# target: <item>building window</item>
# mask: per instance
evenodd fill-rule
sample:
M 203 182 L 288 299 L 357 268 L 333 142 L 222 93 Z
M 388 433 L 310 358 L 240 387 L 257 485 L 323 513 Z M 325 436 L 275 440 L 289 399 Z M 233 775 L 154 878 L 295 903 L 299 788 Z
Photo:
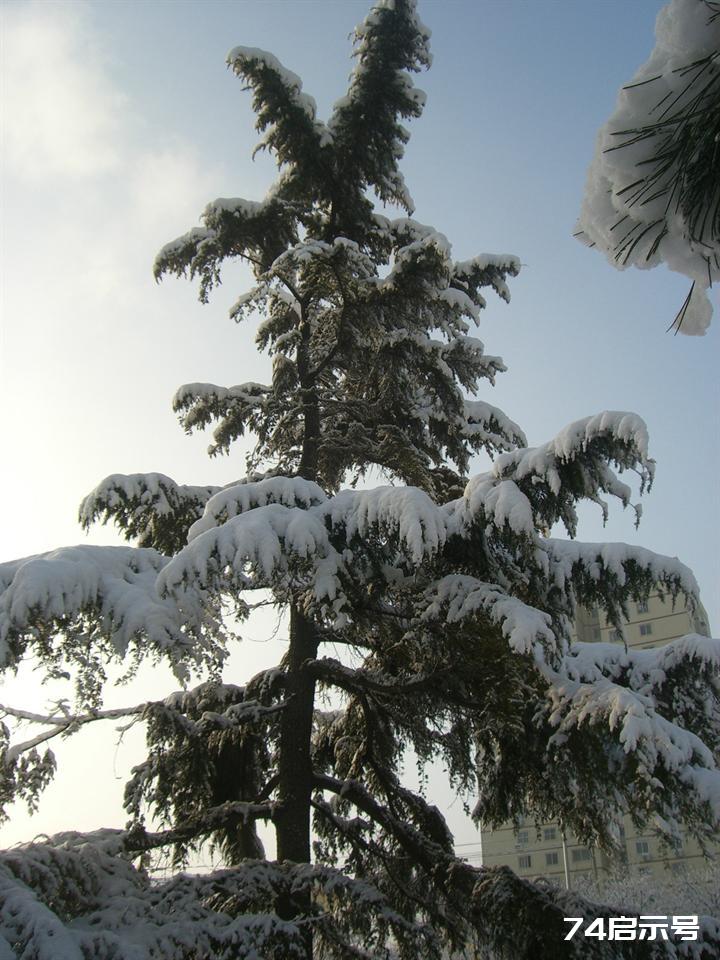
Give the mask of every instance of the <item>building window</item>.
M 519 868 L 524 869 L 529 869 L 531 866 L 531 855 L 522 855 L 518 857 L 518 862 Z
M 637 840 L 635 844 L 637 854 L 642 856 L 649 855 L 649 845 L 648 841 L 644 840 Z
M 637 603 L 637 612 L 640 614 L 648 612 L 648 601 L 641 601 Z
M 544 841 L 552 841 L 556 839 L 557 832 L 555 826 L 551 827 L 545 827 L 543 831 Z
M 558 852 L 553 851 L 545 854 L 545 862 L 547 866 L 551 866 L 558 865 L 559 861 Z
M 527 845 L 529 841 L 529 832 L 526 830 L 522 830 L 517 833 L 517 844 L 523 846 Z
M 641 623 L 640 626 L 640 636 L 646 636 L 652 634 L 652 623 Z
M 585 848 L 578 848 L 572 850 L 572 862 L 580 862 L 587 861 L 591 859 L 591 853 L 589 849 Z

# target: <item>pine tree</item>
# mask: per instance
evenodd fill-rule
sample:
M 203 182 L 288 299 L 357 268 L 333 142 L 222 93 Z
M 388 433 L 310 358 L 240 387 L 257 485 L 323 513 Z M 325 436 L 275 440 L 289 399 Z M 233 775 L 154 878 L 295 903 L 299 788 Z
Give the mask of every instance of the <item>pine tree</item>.
M 2 726 L 3 802 L 24 796 L 32 806 L 54 772 L 54 757 L 41 744 L 103 718 L 140 717 L 146 723 L 148 752 L 126 786 L 127 829 L 57 836 L 0 855 L 0 956 L 126 958 L 438 957 L 449 947 L 469 956 L 676 956 L 672 945 L 566 940 L 565 916 L 607 916 L 609 910 L 502 869 L 479 869 L 456 857 L 451 835 L 438 809 L 402 781 L 402 760 L 411 748 L 421 766 L 440 757 L 454 790 L 476 798 L 474 815 L 490 824 L 526 815 L 557 820 L 584 841 L 612 848 L 616 821 L 628 808 L 639 823 L 656 821 L 670 838 L 679 823 L 701 839 L 711 836 L 720 815 L 720 778 L 711 755 L 720 741 L 717 701 L 718 642 L 692 635 L 656 651 L 569 642 L 575 604 L 600 604 L 619 628 L 628 600 L 642 600 L 655 585 L 693 600 L 698 588 L 680 562 L 621 544 L 587 544 L 548 537 L 558 521 L 575 537 L 578 501 L 613 496 L 628 506 L 631 493 L 616 471 L 634 470 L 645 489 L 654 476 L 643 422 L 633 414 L 608 412 L 576 421 L 543 447 L 529 448 L 521 429 L 492 404 L 474 398 L 480 379 L 492 380 L 505 366 L 469 334 L 491 288 L 506 301 L 517 258 L 487 255 L 457 262 L 444 235 L 416 221 L 398 165 L 409 135 L 400 123 L 422 112 L 423 96 L 409 75 L 429 65 L 428 35 L 411 0 L 380 0 L 356 33 L 356 63 L 348 91 L 324 125 L 299 80 L 266 51 L 237 47 L 228 62 L 251 91 L 262 143 L 277 159 L 281 175 L 263 202 L 220 198 L 206 207 L 202 225 L 162 248 L 154 271 L 198 278 L 205 301 L 229 258 L 251 263 L 256 285 L 231 308 L 234 319 L 258 316 L 257 343 L 273 357 L 271 384 L 181 386 L 174 403 L 187 432 L 215 424 L 210 453 L 224 453 L 246 433 L 257 438 L 243 480 L 223 488 L 179 485 L 161 474 L 108 477 L 82 502 L 81 521 L 115 522 L 135 546 L 74 547 L 0 566 L 0 664 L 10 670 L 33 654 L 53 677 L 73 673 L 78 704 L 46 716 L 7 707 L 6 716 L 44 724 L 43 732 L 17 744 Z M 221 673 L 236 622 L 249 616 L 253 590 L 287 614 L 288 642 L 283 662 L 238 686 Z M 169 698 L 118 710 L 102 710 L 102 683 L 109 662 L 136 667 L 152 658 L 170 662 L 184 688 Z M 227 867 L 206 876 L 179 873 L 161 884 L 146 873 L 154 851 L 169 851 L 179 868 L 202 842 L 215 845 Z M 266 860 L 256 822 L 270 823 L 277 836 L 277 861 Z M 472 455 L 483 449 L 494 457 L 491 470 L 468 479 Z M 370 469 L 382 471 L 390 484 L 374 489 L 356 489 Z M 376 212 L 371 196 L 408 214 L 394 220 Z M 709 924 L 699 935 L 709 956 L 720 940 Z M 207 671 L 208 679 L 189 688 L 191 670 Z

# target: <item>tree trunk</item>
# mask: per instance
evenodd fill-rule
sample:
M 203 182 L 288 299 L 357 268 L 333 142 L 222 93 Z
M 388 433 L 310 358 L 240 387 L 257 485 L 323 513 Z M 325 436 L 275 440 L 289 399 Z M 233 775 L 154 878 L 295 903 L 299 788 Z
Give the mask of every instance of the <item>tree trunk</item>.
M 287 657 L 287 692 L 289 701 L 281 716 L 278 796 L 280 807 L 276 819 L 277 859 L 307 864 L 311 858 L 311 795 L 313 779 L 311 744 L 314 704 L 315 679 L 300 670 L 305 661 L 316 657 L 318 645 L 313 624 L 293 605 L 290 612 L 290 645 Z M 309 899 L 287 894 L 279 898 L 277 908 L 281 919 L 291 920 L 309 910 Z M 306 939 L 308 960 L 312 957 L 312 935 L 309 927 Z
M 290 646 L 287 661 L 287 692 L 289 701 L 282 713 L 281 721 L 278 789 L 282 807 L 277 816 L 277 859 L 286 859 L 301 863 L 310 861 L 310 799 L 313 775 L 310 744 L 312 731 L 315 679 L 299 670 L 304 661 L 315 658 L 318 646 L 313 625 L 293 606 L 290 613 Z
M 313 778 L 311 743 L 314 709 L 315 679 L 301 670 L 304 662 L 317 657 L 318 643 L 314 626 L 296 606 L 291 605 L 289 647 L 286 659 L 286 691 L 289 701 L 281 716 L 278 768 L 278 796 L 280 807 L 276 820 L 277 859 L 309 864 L 311 858 L 311 797 Z M 298 355 L 298 370 L 303 401 L 304 429 L 301 459 L 298 472 L 304 479 L 315 480 L 317 476 L 318 450 L 320 422 L 317 396 L 307 374 L 308 365 L 306 352 L 309 330 L 305 325 L 302 332 L 303 344 Z M 277 908 L 280 918 L 287 920 L 309 913 L 310 898 L 287 893 L 278 898 Z M 312 929 L 307 924 L 305 940 L 307 960 L 312 960 Z

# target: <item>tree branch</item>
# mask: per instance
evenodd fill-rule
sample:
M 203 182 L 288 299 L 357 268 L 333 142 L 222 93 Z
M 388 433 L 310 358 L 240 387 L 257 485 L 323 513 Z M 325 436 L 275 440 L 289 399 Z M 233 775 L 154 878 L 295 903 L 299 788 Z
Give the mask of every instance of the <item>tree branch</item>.
M 414 680 L 394 683 L 384 683 L 373 679 L 361 671 L 349 668 L 332 658 L 324 658 L 319 660 L 309 661 L 303 666 L 314 675 L 316 679 L 331 683 L 349 692 L 373 694 L 377 697 L 391 697 L 395 695 L 410 694 L 437 689 L 440 681 L 445 678 L 457 678 L 451 669 L 439 670 Z M 441 692 L 447 704 L 471 710 L 481 710 L 481 704 L 445 687 Z
M 266 783 L 258 794 L 255 801 L 257 803 L 263 802 L 272 794 L 279 784 L 279 777 L 276 773 Z
M 329 791 L 350 802 L 369 816 L 379 825 L 390 832 L 403 849 L 427 872 L 433 875 L 438 864 L 444 860 L 455 859 L 439 844 L 426 838 L 408 822 L 395 817 L 371 795 L 358 780 L 340 780 L 325 774 L 314 774 L 314 784 L 320 789 Z
M 178 826 L 164 831 L 149 833 L 139 826 L 128 831 L 123 841 L 123 849 L 127 852 L 138 853 L 168 845 L 188 841 L 212 832 L 225 825 L 229 820 L 240 819 L 246 824 L 260 819 L 272 820 L 279 807 L 278 803 L 261 803 L 232 801 L 210 808 L 200 817 L 191 819 Z
M 104 719 L 116 719 L 121 717 L 141 714 L 152 702 L 148 702 L 131 707 L 110 709 L 102 711 L 92 711 L 87 714 L 70 714 L 62 713 L 58 715 L 41 715 L 0 703 L 0 715 L 10 716 L 22 720 L 38 723 L 55 725 L 65 727 L 75 725 L 79 725 Z
M 381 859 L 388 876 L 395 886 L 406 899 L 413 902 L 423 910 L 431 913 L 435 912 L 433 906 L 411 891 L 408 887 L 396 874 L 391 865 L 391 857 L 377 844 L 372 842 L 358 834 L 354 834 L 348 829 L 344 820 L 336 815 L 325 801 L 312 800 L 312 805 L 315 810 L 330 823 L 337 831 L 353 848 L 356 852 L 363 851 L 371 856 L 375 856 Z
M 8 768 L 18 756 L 57 736 L 62 736 L 74 731 L 85 724 L 101 720 L 133 716 L 135 722 L 139 719 L 149 703 L 128 708 L 120 708 L 77 715 L 65 714 L 52 716 L 42 715 L 0 704 L 0 715 L 8 716 L 38 724 L 50 724 L 51 728 L 28 740 L 8 748 L 3 757 L 3 764 Z

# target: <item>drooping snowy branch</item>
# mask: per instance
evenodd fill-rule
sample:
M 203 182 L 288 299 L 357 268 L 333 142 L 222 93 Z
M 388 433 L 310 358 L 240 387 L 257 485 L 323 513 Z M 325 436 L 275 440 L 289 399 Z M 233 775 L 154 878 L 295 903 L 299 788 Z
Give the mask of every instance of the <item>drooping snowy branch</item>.
M 426 595 L 427 604 L 421 616 L 423 622 L 437 621 L 452 624 L 477 617 L 486 618 L 493 624 L 499 625 L 512 650 L 524 654 L 531 653 L 542 662 L 548 652 L 556 649 L 558 642 L 552 629 L 552 621 L 550 615 L 530 606 L 516 597 L 508 595 L 496 585 L 486 583 L 467 575 L 452 574 L 444 577 L 436 582 Z
M 641 66 L 631 82 L 621 90 L 614 114 L 599 132 L 595 155 L 590 168 L 578 228 L 579 238 L 602 251 L 620 270 L 631 265 L 648 269 L 662 262 L 693 280 L 691 292 L 676 319 L 678 331 L 691 335 L 704 335 L 713 313 L 706 289 L 720 278 L 720 195 L 717 143 L 720 102 L 720 22 L 717 5 L 709 0 L 672 0 L 659 13 L 656 25 L 656 45 L 646 63 Z
M 253 956 L 276 960 L 300 960 L 304 955 L 304 929 L 312 929 L 319 943 L 339 955 L 367 960 L 378 955 L 389 933 L 419 956 L 437 956 L 432 931 L 405 920 L 371 884 L 348 877 L 333 867 L 247 860 L 241 866 L 204 875 L 181 874 L 165 882 L 153 881 L 117 853 L 133 844 L 131 836 L 108 832 L 92 835 L 59 835 L 43 843 L 20 847 L 0 855 L 0 950 L 22 949 L 28 960 L 96 958 L 100 960 L 131 960 L 150 953 L 171 960 L 189 960 L 190 956 L 211 955 L 218 960 L 252 960 Z M 310 911 L 296 922 L 281 920 L 273 906 L 287 893 L 301 901 L 304 892 L 311 897 Z M 358 925 L 364 935 L 365 949 L 355 945 Z
M 700 735 L 711 750 L 716 748 L 720 732 L 715 724 L 713 699 L 706 692 L 711 689 L 716 700 L 720 697 L 720 641 L 696 634 L 690 634 L 674 640 L 663 646 L 649 649 L 633 649 L 617 643 L 575 643 L 569 648 L 560 671 L 573 681 L 590 684 L 609 678 L 652 700 L 658 710 L 675 718 L 683 727 Z
M 356 574 L 350 564 L 353 544 L 362 551 L 362 542 L 372 537 L 391 536 L 410 563 L 417 564 L 438 551 L 446 536 L 444 520 L 434 503 L 423 491 L 412 488 L 387 487 L 369 491 L 342 491 L 334 497 L 304 509 L 276 502 L 233 516 L 217 527 L 203 521 L 195 538 L 163 569 L 158 582 L 162 592 L 175 594 L 198 582 L 220 585 L 233 581 L 239 587 L 282 587 L 291 572 L 300 577 L 315 600 L 325 604 L 342 620 L 347 600 L 343 587 L 343 580 L 352 581 Z M 286 481 L 286 490 L 294 490 L 299 481 Z M 272 481 L 263 481 L 269 493 Z M 362 576 L 362 567 L 356 573 Z
M 179 485 L 162 473 L 125 475 L 115 474 L 106 478 L 82 501 L 79 512 L 80 523 L 87 530 L 93 522 L 107 523 L 112 520 L 123 532 L 126 539 L 136 539 L 140 547 L 152 547 L 169 556 L 185 544 L 189 527 L 199 518 L 208 499 L 222 488 L 214 486 L 197 486 Z
M 641 547 L 620 543 L 586 543 L 548 538 L 542 541 L 536 557 L 539 564 L 552 585 L 569 595 L 574 605 L 591 606 L 597 602 L 603 607 L 609 620 L 618 630 L 628 615 L 627 601 L 643 599 L 654 588 L 665 589 L 673 601 L 681 592 L 690 604 L 694 604 L 699 588 L 691 571 L 677 559 L 658 554 Z
M 261 383 L 249 382 L 226 388 L 213 384 L 199 383 L 185 384 L 179 388 L 173 399 L 173 409 L 180 414 L 180 422 L 188 434 L 197 429 L 202 429 L 214 420 L 220 421 L 213 433 L 213 441 L 208 450 L 211 456 L 221 452 L 226 452 L 233 441 L 250 431 L 265 436 L 270 429 L 268 423 L 274 417 L 271 402 L 271 388 Z
M 188 541 L 192 540 L 205 531 L 221 525 L 231 518 L 255 508 L 277 503 L 289 507 L 308 507 L 322 503 L 328 500 L 326 494 L 318 484 L 301 478 L 271 477 L 259 481 L 242 483 L 226 487 L 208 500 L 203 515 L 189 530 Z
M 507 526 L 518 537 L 533 538 L 537 529 L 548 529 L 558 521 L 562 521 L 571 536 L 575 536 L 577 525 L 576 505 L 582 498 L 598 502 L 607 517 L 607 506 L 600 496 L 604 493 L 616 496 L 626 507 L 630 501 L 631 489 L 619 480 L 609 466 L 612 461 L 622 470 L 633 469 L 639 474 L 642 492 L 651 485 L 655 463 L 649 459 L 647 449 L 648 439 L 646 426 L 637 415 L 620 412 L 605 412 L 572 423 L 551 441 L 537 448 L 518 448 L 497 458 L 491 471 L 473 478 L 455 509 L 455 521 L 460 526 L 473 522 L 477 515 L 485 517 L 497 527 Z
M 466 399 L 464 409 L 466 421 L 465 434 L 475 442 L 479 440 L 488 452 L 508 450 L 518 447 L 527 447 L 527 440 L 524 433 L 520 427 L 498 408 L 484 401 Z
M 158 280 L 168 273 L 200 280 L 201 300 L 206 301 L 210 292 L 220 281 L 222 262 L 229 257 L 237 257 L 247 260 L 259 274 L 272 263 L 288 243 L 297 242 L 297 217 L 293 205 L 272 194 L 259 202 L 235 198 L 219 198 L 207 206 L 202 216 L 203 228 L 194 228 L 163 246 L 156 257 L 154 265 L 154 275 Z
M 149 653 L 167 658 L 179 679 L 187 679 L 189 663 L 205 669 L 223 658 L 217 610 L 200 589 L 171 601 L 158 596 L 155 579 L 169 560 L 151 548 L 75 546 L 0 565 L 0 666 L 14 669 L 29 650 L 35 652 L 50 671 L 60 675 L 68 662 L 75 666 L 79 695 L 94 704 L 105 676 L 103 659 L 124 662 L 129 656 L 131 667 Z M 196 626 L 192 638 L 187 630 L 190 622 Z

